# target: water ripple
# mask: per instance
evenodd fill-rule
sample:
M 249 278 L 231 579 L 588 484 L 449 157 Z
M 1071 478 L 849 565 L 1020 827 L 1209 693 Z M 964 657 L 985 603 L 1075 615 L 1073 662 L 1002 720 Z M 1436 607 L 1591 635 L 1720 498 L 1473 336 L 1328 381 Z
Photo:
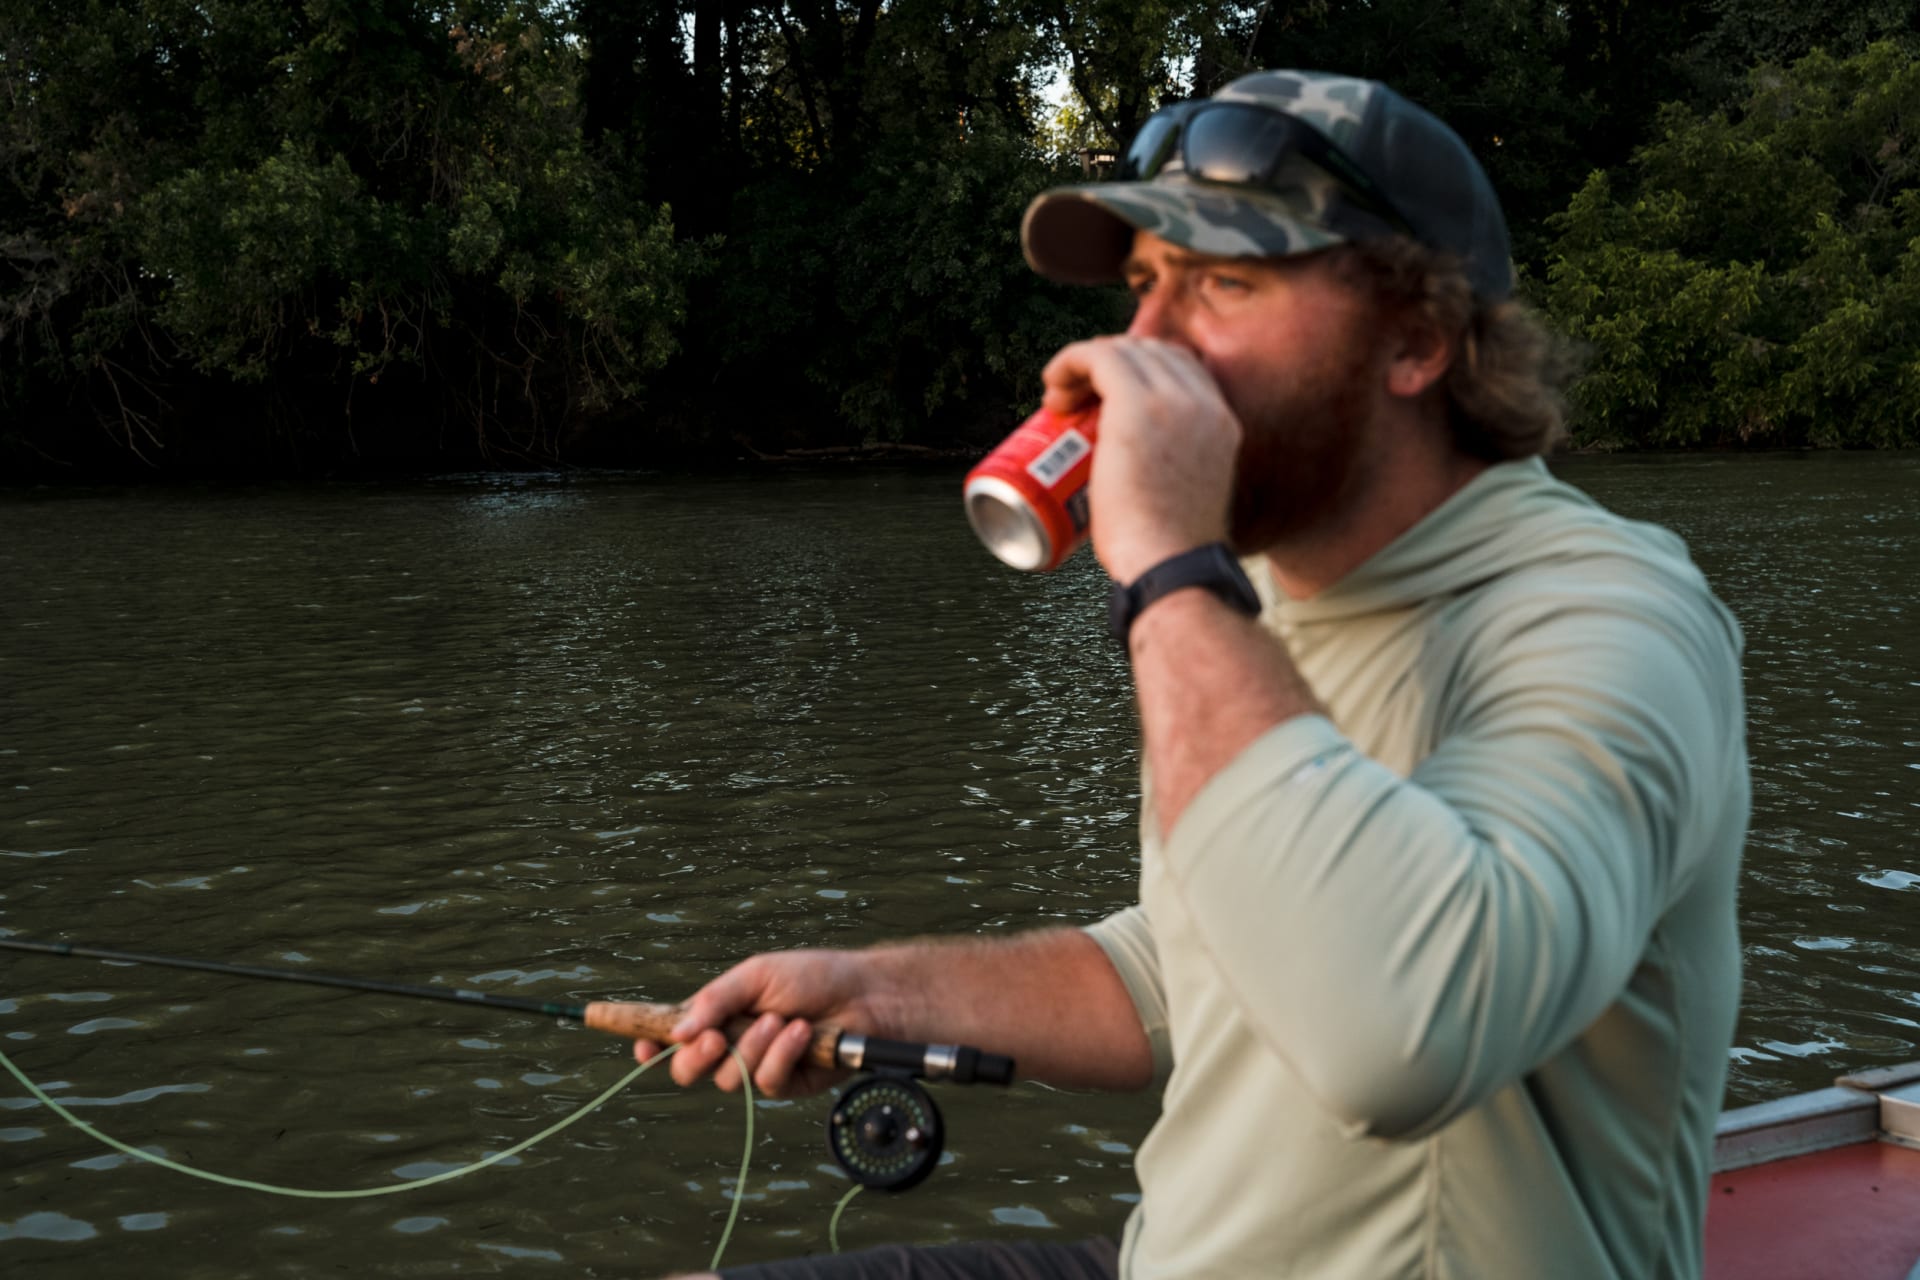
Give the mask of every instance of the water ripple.
M 982 554 L 956 512 L 956 474 L 832 473 L 739 479 L 525 476 L 222 494 L 98 493 L 0 503 L 0 561 L 8 583 L 0 804 L 0 929 L 413 982 L 498 987 L 537 999 L 682 998 L 749 951 L 1096 920 L 1135 895 L 1138 732 L 1123 654 L 1102 634 L 1103 575 L 1087 556 L 1054 575 L 1013 575 Z M 1565 473 L 1623 511 L 1677 526 L 1746 629 L 1755 807 L 1741 903 L 1748 975 L 1729 1098 L 1748 1102 L 1916 1054 L 1920 931 L 1903 895 L 1920 886 L 1910 834 L 1920 802 L 1920 657 L 1912 637 L 1920 459 L 1900 457 L 1568 462 Z M 33 1043 L 81 1106 L 139 1106 L 127 1137 L 269 1181 L 376 1185 L 452 1151 L 500 1150 L 579 1106 L 621 1063 L 619 1046 L 539 1017 L 147 969 L 10 960 L 0 1036 Z M 525 1175 L 350 1230 L 328 1212 L 121 1172 L 76 1176 L 77 1136 L 38 1117 L 5 1130 L 8 1172 L 74 1230 L 140 1220 L 142 1259 L 162 1278 L 232 1270 L 399 1275 L 562 1261 L 573 1272 L 621 1270 L 642 1247 L 666 1269 L 704 1265 L 738 1152 L 737 1098 L 645 1086 L 526 1157 Z M 1063 1238 L 1116 1231 L 1134 1195 L 1130 1164 L 1152 1114 L 1151 1098 L 1066 1095 L 1024 1086 L 984 1099 L 956 1094 L 948 1121 L 969 1173 L 914 1209 L 917 1238 L 958 1239 L 1031 1209 L 999 1229 Z M 796 1253 L 824 1247 L 824 1219 L 845 1180 L 819 1169 L 817 1098 L 767 1110 L 757 1227 Z M 500 1238 L 491 1255 L 446 1246 Z
M 38 1211 L 11 1222 L 0 1222 L 0 1241 L 15 1240 L 38 1240 L 72 1242 L 90 1239 L 98 1235 L 97 1229 L 87 1222 L 54 1211 Z

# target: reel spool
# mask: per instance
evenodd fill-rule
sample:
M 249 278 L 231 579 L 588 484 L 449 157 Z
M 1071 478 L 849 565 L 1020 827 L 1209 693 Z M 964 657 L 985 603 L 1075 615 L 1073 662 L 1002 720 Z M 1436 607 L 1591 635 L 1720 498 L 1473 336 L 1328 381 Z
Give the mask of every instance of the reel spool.
M 883 1071 L 855 1082 L 841 1096 L 829 1114 L 827 1125 L 829 1146 L 837 1162 L 854 1181 L 867 1188 L 901 1193 L 923 1181 L 938 1163 L 944 1148 L 944 1122 L 931 1097 L 907 1073 Z

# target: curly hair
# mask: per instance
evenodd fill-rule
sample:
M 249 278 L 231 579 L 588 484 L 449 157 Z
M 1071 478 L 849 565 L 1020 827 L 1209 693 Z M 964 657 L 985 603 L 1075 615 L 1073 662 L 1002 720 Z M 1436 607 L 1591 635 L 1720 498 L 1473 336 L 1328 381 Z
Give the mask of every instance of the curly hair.
M 1340 246 L 1327 251 L 1336 268 L 1349 282 L 1369 291 L 1391 313 L 1415 313 L 1458 342 L 1458 353 L 1443 382 L 1449 418 L 1458 448 L 1471 456 L 1496 462 L 1548 453 L 1565 435 L 1566 389 L 1576 366 L 1575 348 L 1548 328 L 1533 308 L 1513 299 L 1489 302 L 1475 297 L 1458 260 L 1402 236 L 1397 237 Z

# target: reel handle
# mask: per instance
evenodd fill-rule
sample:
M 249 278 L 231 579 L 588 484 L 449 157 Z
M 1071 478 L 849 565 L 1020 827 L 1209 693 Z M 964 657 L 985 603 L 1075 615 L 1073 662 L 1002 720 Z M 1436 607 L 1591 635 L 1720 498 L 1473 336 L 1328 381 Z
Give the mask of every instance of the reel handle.
M 909 1076 L 965 1084 L 977 1083 L 1010 1084 L 1014 1073 L 1014 1059 L 963 1045 L 941 1045 L 899 1041 L 844 1032 L 837 1045 L 837 1057 L 840 1065 L 861 1069 L 895 1071 Z

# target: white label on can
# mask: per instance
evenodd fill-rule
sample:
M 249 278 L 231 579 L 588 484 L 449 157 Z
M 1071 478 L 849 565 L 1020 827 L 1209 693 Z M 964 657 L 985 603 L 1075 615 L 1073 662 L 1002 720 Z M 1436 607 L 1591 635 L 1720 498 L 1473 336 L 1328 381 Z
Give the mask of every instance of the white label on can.
M 1092 444 L 1078 429 L 1068 428 L 1048 449 L 1028 465 L 1027 470 L 1038 481 L 1049 488 L 1057 484 L 1080 460 L 1091 452 Z

